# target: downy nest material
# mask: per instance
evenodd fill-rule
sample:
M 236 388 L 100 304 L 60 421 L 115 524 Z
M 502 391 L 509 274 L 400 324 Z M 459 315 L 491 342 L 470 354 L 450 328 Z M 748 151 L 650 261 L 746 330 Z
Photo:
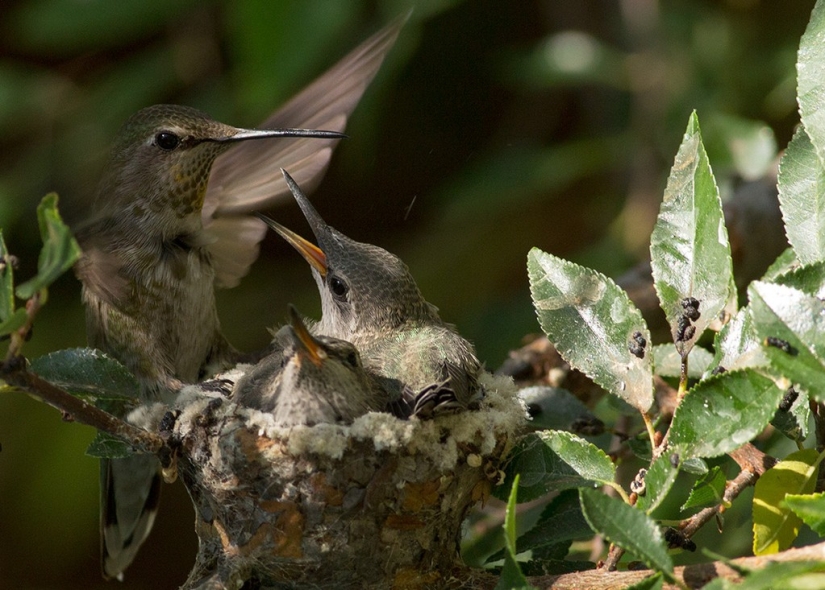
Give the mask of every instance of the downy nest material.
M 190 386 L 184 393 L 171 439 L 180 443 L 177 466 L 196 507 L 196 529 L 200 542 L 197 563 L 184 588 L 263 588 L 336 587 L 341 588 L 438 587 L 461 565 L 458 553 L 462 522 L 469 508 L 486 498 L 501 476 L 500 466 L 528 419 L 511 379 L 485 374 L 479 379 L 487 394 L 479 410 L 439 416 L 431 420 L 401 420 L 384 413 L 368 413 L 348 425 L 322 424 L 286 429 L 275 427 L 270 416 Z M 221 377 L 236 380 L 237 371 Z

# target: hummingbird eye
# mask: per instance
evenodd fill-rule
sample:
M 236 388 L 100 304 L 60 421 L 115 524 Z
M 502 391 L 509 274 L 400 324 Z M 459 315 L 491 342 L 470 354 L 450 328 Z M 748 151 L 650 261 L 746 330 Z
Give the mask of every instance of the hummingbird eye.
M 330 289 L 332 293 L 335 298 L 342 301 L 346 301 L 347 294 L 349 290 L 348 286 L 343 280 L 336 276 L 330 274 L 329 285 Z
M 155 137 L 155 144 L 164 151 L 171 151 L 177 148 L 181 142 L 180 136 L 168 131 L 160 131 Z

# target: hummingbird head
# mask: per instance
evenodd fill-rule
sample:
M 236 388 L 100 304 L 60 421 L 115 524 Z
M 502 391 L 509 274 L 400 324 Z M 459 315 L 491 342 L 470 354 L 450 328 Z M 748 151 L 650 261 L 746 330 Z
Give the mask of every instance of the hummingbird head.
M 292 136 L 315 137 L 342 137 L 341 133 L 297 129 L 247 130 L 226 125 L 193 108 L 174 105 L 156 105 L 139 110 L 125 122 L 115 140 L 109 162 L 98 190 L 96 206 L 113 217 L 120 216 L 126 222 L 165 236 L 200 230 L 200 216 L 210 171 L 215 159 L 237 142 L 252 139 Z
M 405 324 L 423 321 L 438 321 L 437 309 L 425 301 L 407 267 L 398 257 L 377 246 L 354 241 L 326 224 L 287 172 L 282 170 L 290 189 L 308 221 L 318 242 L 317 246 L 271 220 L 261 216 L 264 221 L 299 251 L 310 264 L 321 295 L 323 316 L 318 328 L 319 333 L 332 335 L 358 344 L 372 335 L 384 334 Z
M 297 311 L 289 305 L 289 332 L 292 342 L 283 371 L 283 389 L 295 398 L 284 404 L 283 412 L 276 412 L 276 418 L 282 422 L 312 424 L 319 422 L 350 422 L 356 417 L 374 408 L 371 398 L 375 385 L 363 367 L 360 356 L 354 345 L 349 342 L 328 336 L 315 336 L 310 333 Z
M 346 370 L 353 371 L 363 370 L 361 359 L 356 347 L 347 341 L 325 336 L 315 336 L 311 334 L 294 306 L 289 305 L 289 326 L 292 337 L 294 354 L 302 361 L 307 360 L 319 368 L 327 364 L 340 363 Z

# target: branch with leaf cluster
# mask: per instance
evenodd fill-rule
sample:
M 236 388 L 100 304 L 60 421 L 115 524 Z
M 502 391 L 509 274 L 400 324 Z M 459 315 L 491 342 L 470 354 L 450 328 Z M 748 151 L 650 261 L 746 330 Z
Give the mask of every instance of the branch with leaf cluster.
M 737 502 L 743 489 L 755 485 L 752 509 L 754 554 L 765 556 L 788 550 L 796 539 L 803 521 L 825 537 L 825 495 L 815 492 L 825 433 L 822 420 L 816 420 L 812 447 L 807 432 L 812 407 L 817 418 L 825 398 L 825 302 L 825 223 L 820 213 L 825 206 L 825 120 L 825 47 L 819 42 L 825 29 L 825 0 L 818 1 L 799 51 L 799 100 L 802 123 L 782 159 L 778 180 L 780 204 L 791 248 L 746 289 L 749 303 L 740 310 L 722 204 L 703 142 L 696 113 L 692 114 L 673 165 L 651 241 L 651 267 L 656 293 L 670 327 L 672 344 L 653 346 L 645 319 L 623 290 L 602 274 L 535 249 L 528 256 L 531 292 L 541 328 L 564 359 L 624 404 L 623 412 L 635 412 L 638 434 L 627 437 L 628 453 L 647 464 L 629 484 L 621 479 L 617 466 L 599 446 L 605 443 L 557 430 L 541 430 L 524 438 L 507 467 L 508 519 L 517 503 L 560 492 L 545 508 L 533 530 L 507 540 L 504 569 L 509 580 L 528 584 L 520 569 L 551 571 L 559 557 L 564 557 L 572 541 L 596 533 L 612 543 L 602 569 L 614 570 L 626 550 L 669 583 L 685 587 L 675 574 L 672 550 L 695 550 L 694 533 Z M 769 426 L 796 443 L 798 449 L 777 461 L 752 443 Z M 663 413 L 654 403 L 654 376 L 672 380 L 676 393 L 674 414 Z M 693 480 L 691 492 L 676 514 L 667 502 L 677 480 Z M 726 454 L 739 465 L 740 473 L 729 481 L 724 471 Z M 575 524 L 559 535 L 549 529 L 561 519 Z M 592 488 L 616 489 L 619 500 Z M 530 551 L 531 559 L 519 563 L 516 552 Z

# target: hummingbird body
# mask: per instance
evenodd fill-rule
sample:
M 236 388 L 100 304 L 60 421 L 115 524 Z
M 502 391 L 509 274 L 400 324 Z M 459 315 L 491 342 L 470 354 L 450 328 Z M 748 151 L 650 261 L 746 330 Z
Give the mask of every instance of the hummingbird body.
M 283 171 L 288 184 L 319 242 L 316 246 L 272 220 L 264 220 L 301 253 L 310 264 L 322 299 L 322 317 L 313 332 L 349 341 L 361 352 L 366 369 L 380 378 L 384 387 L 390 394 L 390 402 L 407 401 L 413 413 L 423 417 L 437 411 L 472 407 L 482 395 L 476 380 L 481 368 L 471 344 L 440 318 L 436 308 L 424 299 L 407 267 L 399 258 L 377 246 L 354 241 L 326 224 L 287 172 Z
M 339 132 L 295 130 L 243 130 L 219 123 L 193 108 L 158 104 L 140 111 L 126 121 L 114 143 L 111 160 L 102 178 L 90 220 L 76 234 L 84 254 L 75 269 L 83 284 L 82 296 L 86 309 L 88 343 L 114 356 L 138 378 L 143 403 L 160 399 L 170 402 L 184 382 L 193 382 L 207 375 L 209 365 L 227 365 L 234 351 L 221 334 L 214 298 L 215 273 L 201 216 L 211 165 L 218 156 L 238 141 L 287 136 L 341 137 Z M 103 572 L 106 577 L 118 577 L 131 561 L 152 527 L 160 488 L 157 459 L 149 455 L 101 461 L 101 511 Z
M 404 22 L 401 18 L 372 36 L 263 122 L 261 130 L 245 130 L 218 123 L 196 109 L 164 105 L 145 108 L 128 119 L 118 135 L 99 187 L 90 220 L 76 232 L 84 254 L 74 268 L 82 283 L 89 344 L 114 356 L 136 375 L 141 385 L 141 401 L 160 400 L 169 403 L 184 383 L 197 381 L 232 362 L 235 352 L 221 334 L 215 305 L 214 288 L 235 286 L 254 260 L 267 226 L 249 214 L 255 208 L 270 205 L 290 193 L 283 178 L 272 170 L 273 164 L 294 166 L 302 181 L 314 186 L 320 181 L 348 119 L 396 38 Z M 138 454 L 125 459 L 101 460 L 101 548 L 104 577 L 121 577 L 152 527 L 160 486 L 156 458 Z M 291 137 L 290 142 L 249 142 L 268 137 Z M 282 129 L 288 125 L 333 130 Z
M 370 411 L 382 411 L 386 406 L 387 396 L 376 380 L 365 371 L 356 348 L 349 342 L 324 336 L 312 336 L 295 310 L 290 305 L 290 323 L 282 335 L 285 344 L 282 349 L 263 359 L 236 384 L 233 395 L 239 404 L 270 413 L 278 427 L 290 427 L 302 424 L 311 425 L 322 423 L 350 423 L 356 418 Z
M 139 378 L 145 400 L 156 399 L 164 391 L 176 391 L 184 383 L 194 382 L 205 375 L 209 364 L 224 365 L 229 362 L 233 349 L 222 336 L 215 305 L 214 285 L 215 273 L 209 254 L 197 241 L 202 231 L 167 239 L 159 235 L 114 227 L 87 236 L 86 230 L 79 236 L 86 249 L 86 256 L 77 270 L 84 283 L 82 296 L 86 309 L 87 336 L 90 345 L 114 356 Z M 134 235 L 130 243 L 119 243 L 123 234 Z M 90 226 L 87 231 L 94 232 L 96 226 Z M 107 251 L 103 249 L 107 243 L 111 245 Z
M 437 386 L 436 391 L 442 394 L 448 389 L 454 395 L 438 403 L 439 411 L 462 408 L 471 404 L 478 389 L 476 377 L 480 369 L 473 347 L 468 341 L 455 332 L 454 327 L 439 320 L 416 324 L 412 322 L 393 331 L 391 336 L 356 339 L 361 341 L 365 366 L 378 368 L 377 372 L 390 380 L 385 386 L 392 390 L 393 400 L 403 395 L 414 406 L 423 407 L 420 399 L 416 399 L 418 394 Z M 412 411 L 420 416 L 435 409 L 429 408 L 427 412 Z

